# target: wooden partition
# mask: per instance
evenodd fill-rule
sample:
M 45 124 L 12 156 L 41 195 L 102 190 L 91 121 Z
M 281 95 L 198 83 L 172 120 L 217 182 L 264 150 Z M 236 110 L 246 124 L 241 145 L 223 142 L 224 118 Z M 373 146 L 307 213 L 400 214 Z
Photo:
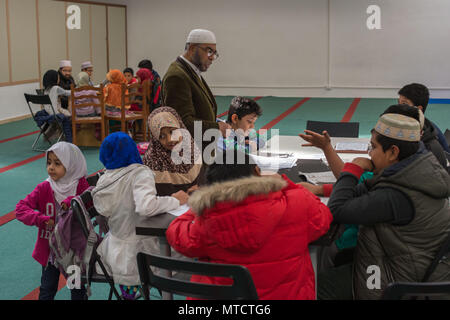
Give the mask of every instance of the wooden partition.
M 0 86 L 14 85 L 42 81 L 42 77 L 47 70 L 52 69 L 58 70 L 60 60 L 72 60 L 74 78 L 81 70 L 81 63 L 89 60 L 94 64 L 93 83 L 97 84 L 103 81 L 109 69 L 122 69 L 127 66 L 127 34 L 126 6 L 85 1 L 31 0 L 0 0 Z M 80 7 L 80 29 L 67 29 L 67 19 L 72 15 L 67 13 L 67 8 L 72 5 Z

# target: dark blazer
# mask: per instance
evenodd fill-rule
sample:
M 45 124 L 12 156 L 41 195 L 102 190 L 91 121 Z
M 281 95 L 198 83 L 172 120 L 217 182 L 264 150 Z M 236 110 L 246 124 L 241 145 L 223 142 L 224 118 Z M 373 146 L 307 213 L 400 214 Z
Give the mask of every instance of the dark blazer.
M 194 121 L 202 121 L 202 134 L 208 129 L 214 128 L 219 129 L 218 125 L 216 121 L 217 111 L 217 105 L 214 97 L 204 78 L 200 79 L 193 69 L 182 59 L 178 56 L 177 60 L 170 65 L 162 81 L 162 97 L 164 105 L 174 108 L 180 116 L 190 133 L 194 138 Z

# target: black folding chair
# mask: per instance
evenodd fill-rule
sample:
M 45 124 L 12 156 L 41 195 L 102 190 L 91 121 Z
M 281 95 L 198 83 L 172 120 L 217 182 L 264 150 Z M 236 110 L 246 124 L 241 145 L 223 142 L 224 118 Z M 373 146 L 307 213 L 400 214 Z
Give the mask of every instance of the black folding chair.
M 308 120 L 307 122 L 306 129 L 321 134 L 325 129 L 331 137 L 355 137 L 355 138 L 359 137 L 359 122 L 328 122 L 316 121 Z
M 444 153 L 446 157 L 448 163 L 450 164 L 450 153 L 449 153 L 445 151 L 444 152 Z M 447 168 L 446 167 L 448 173 L 450 174 L 450 165 L 448 165 Z
M 56 126 L 56 130 L 60 132 L 57 140 L 55 143 L 60 141 L 64 134 L 61 120 L 57 116 L 54 108 L 48 95 L 33 95 L 24 93 L 25 98 L 31 114 L 36 124 L 40 130 L 38 137 L 34 141 L 32 146 L 32 150 L 35 151 L 45 152 L 47 149 L 40 149 L 35 147 L 41 136 L 44 136 L 45 140 L 52 146 L 51 138 L 47 132 L 47 131 L 52 125 Z M 43 110 L 41 106 L 47 106 L 47 105 L 51 107 L 45 109 L 49 115 L 49 120 L 45 121 L 40 121 L 36 115 L 39 111 Z M 40 106 L 38 111 L 36 105 Z
M 38 95 L 45 95 L 44 90 L 45 89 L 36 89 L 37 96 Z
M 95 246 L 92 255 L 89 266 L 88 277 L 86 277 L 86 273 L 82 273 L 81 279 L 83 283 L 88 283 L 89 285 L 92 283 L 108 283 L 110 287 L 108 300 L 112 300 L 113 293 L 118 300 L 122 300 L 122 298 L 115 287 L 113 279 L 107 271 L 96 250 L 98 246 Z M 80 203 L 74 199 L 72 199 L 71 204 L 72 209 L 77 221 L 80 223 L 84 235 L 87 239 L 89 236 L 89 230 L 86 224 L 85 214 L 83 209 L 87 212 L 90 218 L 96 220 L 92 223 L 94 227 L 98 225 L 98 221 L 100 216 L 93 205 L 93 201 L 90 189 L 87 189 L 80 197 L 83 203 L 84 208 L 80 207 Z M 103 273 L 103 275 L 96 272 L 95 265 L 97 262 Z M 100 233 L 105 233 L 109 230 L 100 228 Z
M 150 300 L 149 289 L 151 287 L 159 288 L 159 290 L 202 299 L 231 300 L 257 300 L 258 296 L 250 272 L 243 266 L 237 265 L 221 264 L 193 261 L 185 261 L 153 254 L 138 253 L 137 257 L 137 261 L 144 299 Z M 233 278 L 233 285 L 218 285 L 199 283 L 158 275 L 153 273 L 150 266 L 175 271 L 192 274 L 199 274 L 207 276 Z
M 443 296 L 443 295 L 450 296 L 450 282 L 416 282 L 412 283 L 408 282 L 398 282 L 394 283 L 390 283 L 384 291 L 383 293 L 382 300 L 398 300 L 409 297 L 410 298 L 422 297 Z
M 448 129 L 447 128 L 444 134 L 447 144 L 450 146 L 450 130 Z
M 97 183 L 100 177 L 100 176 L 104 174 L 104 171 L 100 171 L 93 175 L 86 178 L 86 179 L 90 187 L 91 186 L 96 186 Z

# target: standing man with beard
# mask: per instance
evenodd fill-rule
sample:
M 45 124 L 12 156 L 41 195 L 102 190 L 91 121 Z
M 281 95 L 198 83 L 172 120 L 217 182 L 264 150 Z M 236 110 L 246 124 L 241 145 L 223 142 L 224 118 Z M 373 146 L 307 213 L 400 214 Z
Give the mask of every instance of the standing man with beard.
M 59 86 L 64 89 L 66 90 L 70 90 L 71 88 L 71 84 L 75 84 L 75 82 L 72 76 L 71 77 L 72 72 L 72 68 L 71 61 L 69 60 L 63 60 L 61 61 L 60 62 L 60 66 L 58 71 L 60 79 Z M 67 110 L 69 105 L 68 101 L 68 97 L 64 96 L 61 96 L 61 107 Z
M 163 105 L 174 108 L 180 116 L 190 133 L 194 138 L 194 121 L 201 121 L 202 127 L 202 134 L 209 129 L 219 129 L 224 137 L 226 134 L 226 129 L 231 127 L 225 122 L 216 122 L 217 110 L 217 105 L 214 96 L 202 75 L 219 56 L 216 49 L 216 39 L 214 33 L 210 31 L 202 29 L 194 29 L 189 34 L 187 38 L 184 53 L 177 58 L 169 67 L 163 79 L 162 91 Z M 204 141 L 202 150 L 210 143 Z

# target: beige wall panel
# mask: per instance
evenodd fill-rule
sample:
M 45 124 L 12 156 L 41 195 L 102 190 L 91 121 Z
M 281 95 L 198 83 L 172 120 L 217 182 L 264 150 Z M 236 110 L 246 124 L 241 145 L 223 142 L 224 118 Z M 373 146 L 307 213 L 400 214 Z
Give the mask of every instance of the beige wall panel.
M 14 0 L 9 2 L 9 6 L 11 50 L 12 80 L 17 81 L 36 79 L 38 78 L 38 52 L 36 26 L 36 5 L 35 0 Z
M 108 7 L 108 28 L 109 50 L 109 65 L 110 69 L 118 69 L 122 71 L 126 66 L 126 27 L 125 12 L 125 8 L 115 7 Z
M 66 44 L 65 21 L 65 11 L 64 2 L 60 2 L 51 0 L 39 0 L 39 22 L 41 73 L 42 77 L 46 71 L 50 69 L 58 70 L 59 66 L 59 61 L 66 59 Z
M 89 5 L 76 3 L 67 2 L 67 8 L 71 5 L 76 5 L 80 8 L 81 12 L 81 17 L 80 15 L 81 22 L 80 29 L 68 30 L 69 48 L 69 57 L 72 63 L 73 70 L 71 75 L 75 78 L 81 70 L 81 63 L 90 60 L 90 35 L 89 12 Z
M 0 83 L 9 82 L 8 53 L 8 47 L 6 17 L 6 0 L 0 0 Z
M 91 5 L 92 27 L 92 62 L 94 66 L 94 70 L 93 77 L 92 81 L 96 84 L 100 83 L 106 78 L 107 68 L 107 44 L 106 40 L 107 36 L 106 29 L 106 11 L 105 6 L 97 5 Z

